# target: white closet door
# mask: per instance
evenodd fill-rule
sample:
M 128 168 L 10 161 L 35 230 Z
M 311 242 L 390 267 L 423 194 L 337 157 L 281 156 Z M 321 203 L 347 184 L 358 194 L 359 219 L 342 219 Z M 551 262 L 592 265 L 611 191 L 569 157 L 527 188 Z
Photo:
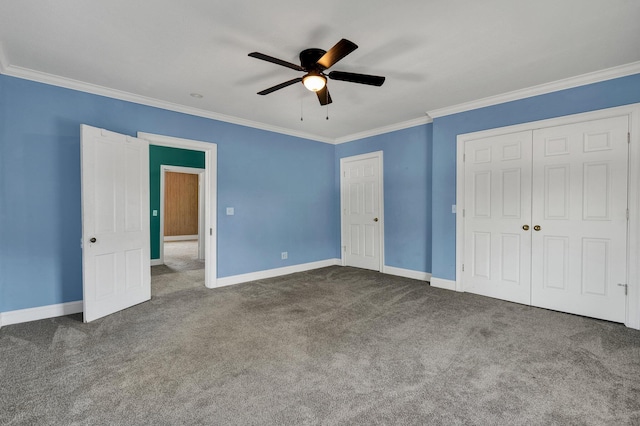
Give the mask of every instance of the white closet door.
M 537 130 L 533 132 L 533 196 L 532 225 L 539 226 L 539 230 L 532 230 L 532 305 L 582 315 L 620 322 L 625 321 L 625 288 L 617 284 L 626 282 L 627 203 L 628 133 L 628 117 L 624 116 Z
M 465 260 L 463 276 L 465 291 L 524 304 L 530 304 L 531 230 L 522 229 L 524 225 L 531 225 L 531 132 L 527 131 L 468 141 L 465 145 L 465 223 Z
M 357 157 L 353 159 L 344 159 L 342 166 L 343 170 L 341 180 L 341 184 L 343 216 L 343 241 L 345 245 L 344 257 L 346 266 L 351 266 L 379 271 L 381 270 L 381 235 L 380 222 L 381 214 L 380 171 L 381 159 L 376 153 L 368 158 Z

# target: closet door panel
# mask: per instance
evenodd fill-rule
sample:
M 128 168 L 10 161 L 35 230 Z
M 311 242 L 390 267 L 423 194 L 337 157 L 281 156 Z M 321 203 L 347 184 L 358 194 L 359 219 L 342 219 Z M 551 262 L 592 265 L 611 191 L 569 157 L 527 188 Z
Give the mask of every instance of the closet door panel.
M 532 224 L 535 228 L 532 233 L 531 304 L 536 306 L 624 323 L 625 315 L 625 289 L 617 284 L 626 282 L 626 229 L 628 146 L 627 141 L 628 117 L 624 116 L 535 130 L 533 134 Z
M 523 230 L 523 225 L 530 224 L 531 200 L 531 132 L 521 132 L 468 141 L 465 146 L 465 264 L 464 277 L 465 291 L 525 304 L 530 304 L 530 241 L 531 231 Z

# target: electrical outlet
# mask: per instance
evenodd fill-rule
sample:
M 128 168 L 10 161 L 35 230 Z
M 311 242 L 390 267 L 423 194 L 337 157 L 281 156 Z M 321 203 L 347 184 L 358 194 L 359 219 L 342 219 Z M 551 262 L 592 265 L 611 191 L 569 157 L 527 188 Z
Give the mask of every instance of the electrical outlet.
M 284 260 L 288 259 L 288 252 L 282 252 L 281 255 L 281 259 Z

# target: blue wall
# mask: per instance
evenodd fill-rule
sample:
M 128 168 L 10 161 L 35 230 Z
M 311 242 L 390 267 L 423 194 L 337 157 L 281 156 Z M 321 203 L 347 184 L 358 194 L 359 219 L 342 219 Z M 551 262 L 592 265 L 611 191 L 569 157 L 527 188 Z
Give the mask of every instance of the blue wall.
M 640 74 L 630 76 L 533 97 L 434 119 L 433 125 L 433 158 L 432 227 L 433 231 L 432 276 L 438 278 L 455 280 L 455 214 L 451 214 L 451 205 L 456 204 L 456 136 L 461 134 L 584 112 L 640 102 Z
M 339 223 L 338 205 L 335 193 L 334 146 L 322 143 L 131 103 L 6 76 L 0 74 L 0 312 L 60 303 L 82 299 L 81 269 L 80 146 L 80 124 L 86 124 L 133 136 L 139 131 L 218 143 L 218 277 L 226 276 L 333 258 L 339 255 L 339 243 L 335 238 Z M 224 215 L 226 206 L 235 206 L 235 216 Z M 289 251 L 289 260 L 280 260 L 280 251 Z
M 376 151 L 383 151 L 384 182 L 384 219 L 385 265 L 423 272 L 431 272 L 431 142 L 432 124 L 423 125 L 370 137 L 336 146 L 336 190 L 339 194 L 339 164 L 340 158 Z M 339 228 L 337 238 L 340 242 Z
M 218 278 L 233 275 L 340 257 L 339 158 L 380 150 L 384 151 L 385 233 L 385 265 L 430 273 L 437 278 L 455 280 L 455 218 L 450 205 L 455 204 L 456 136 L 464 133 L 640 102 L 640 74 L 434 119 L 434 123 L 380 135 L 336 146 L 103 97 L 0 75 L 0 312 L 73 301 L 82 299 L 80 238 L 81 234 L 79 124 L 87 124 L 134 136 L 139 131 L 218 143 Z M 225 216 L 225 207 L 235 207 L 235 216 Z M 280 260 L 281 251 L 289 251 L 289 260 Z

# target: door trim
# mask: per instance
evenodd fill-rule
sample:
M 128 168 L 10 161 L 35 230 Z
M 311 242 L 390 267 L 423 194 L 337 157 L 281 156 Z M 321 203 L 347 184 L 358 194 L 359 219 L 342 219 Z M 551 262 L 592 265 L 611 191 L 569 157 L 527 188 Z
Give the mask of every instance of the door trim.
M 464 166 L 464 146 L 467 141 L 483 138 L 524 131 L 531 131 L 542 128 L 558 126 L 625 115 L 629 117 L 630 138 L 628 186 L 628 201 L 629 215 L 627 241 L 627 275 L 628 293 L 625 326 L 640 330 L 640 263 L 630 261 L 640 258 L 640 109 L 640 103 L 559 117 L 458 135 L 457 139 L 456 176 L 456 264 L 455 291 L 464 292 L 464 286 L 462 270 L 462 262 L 464 258 L 464 200 L 465 192 L 464 185 L 465 181 Z
M 344 190 L 343 186 L 344 168 L 345 163 L 352 161 L 356 161 L 374 158 L 378 160 L 378 168 L 379 172 L 378 181 L 378 207 L 380 223 L 378 230 L 379 251 L 380 255 L 378 271 L 384 272 L 384 208 L 384 191 L 383 184 L 384 180 L 383 157 L 383 151 L 375 151 L 375 152 L 340 158 L 340 246 L 340 257 L 342 266 L 346 266 L 346 259 L 344 254 L 346 248 L 344 236 Z
M 137 137 L 147 140 L 150 144 L 155 145 L 201 151 L 205 153 L 205 165 L 204 178 L 207 189 L 204 194 L 205 212 L 205 285 L 208 289 L 216 287 L 217 277 L 217 144 L 213 143 L 179 138 L 142 132 L 138 132 Z M 209 235 L 206 235 L 206 230 L 209 230 Z
M 203 179 L 206 169 L 167 165 L 161 165 L 160 184 L 160 218 L 159 263 L 164 265 L 164 234 L 165 196 L 165 172 L 173 172 L 198 175 L 198 181 L 199 185 L 198 192 L 198 255 L 199 259 L 203 259 L 204 245 L 204 231 L 206 228 L 203 220 L 205 216 L 204 207 L 204 194 L 207 188 L 206 181 Z

